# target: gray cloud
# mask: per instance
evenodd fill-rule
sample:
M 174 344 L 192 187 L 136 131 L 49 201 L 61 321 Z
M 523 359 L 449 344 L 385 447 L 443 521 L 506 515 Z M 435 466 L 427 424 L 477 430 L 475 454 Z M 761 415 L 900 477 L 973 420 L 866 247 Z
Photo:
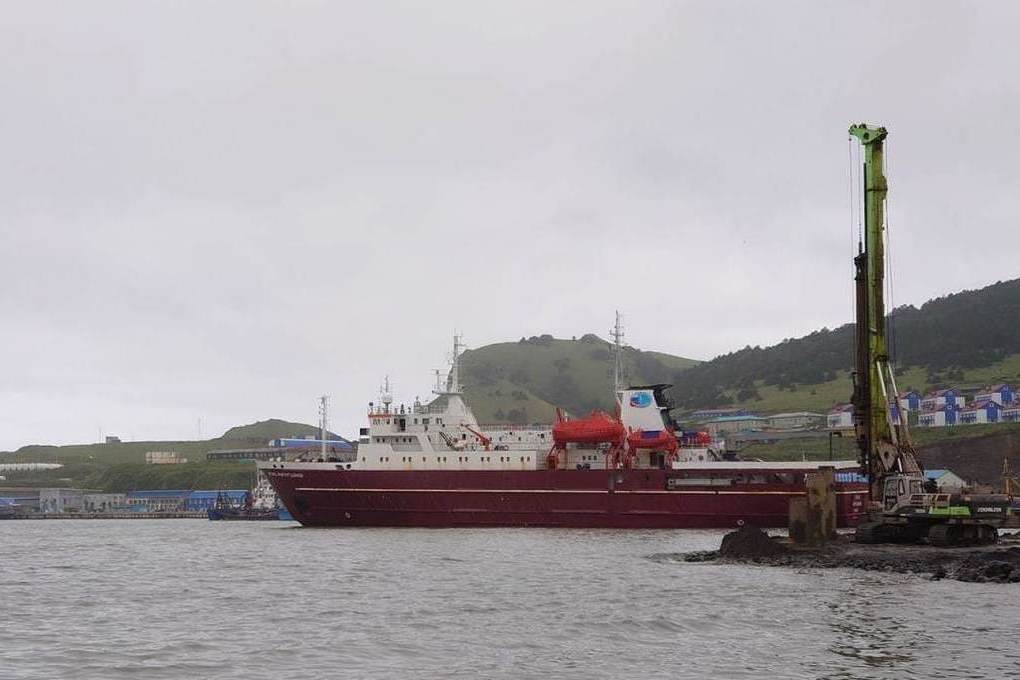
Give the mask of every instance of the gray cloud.
M 134 438 L 194 437 L 201 416 L 207 434 L 243 421 L 274 416 L 314 421 L 316 394 L 332 392 L 337 428 L 352 433 L 384 373 L 393 375 L 401 399 L 425 394 L 456 327 L 475 345 L 545 332 L 563 336 L 606 331 L 616 308 L 626 312 L 632 344 L 702 358 L 750 344 L 764 344 L 850 320 L 850 244 L 845 127 L 854 120 L 880 121 L 889 127 L 890 210 L 897 302 L 911 302 L 1016 276 L 1020 203 L 1014 159 L 1020 151 L 1012 33 L 1020 14 L 1011 3 L 309 3 L 223 2 L 211 4 L 108 2 L 87 5 L 7 2 L 0 23 L 0 150 L 0 449 L 37 441 L 91 441 L 100 427 Z

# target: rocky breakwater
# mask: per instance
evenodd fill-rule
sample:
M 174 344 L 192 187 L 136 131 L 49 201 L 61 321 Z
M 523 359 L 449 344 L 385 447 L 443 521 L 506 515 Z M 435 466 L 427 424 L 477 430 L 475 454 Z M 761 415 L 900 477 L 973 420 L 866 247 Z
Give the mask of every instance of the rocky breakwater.
M 802 568 L 846 568 L 925 575 L 932 579 L 951 579 L 968 582 L 1020 583 L 1020 532 L 1003 536 L 998 545 L 974 547 L 940 548 L 925 545 L 855 544 L 848 535 L 819 547 L 803 547 L 792 545 L 785 539 L 770 536 L 760 529 L 746 527 L 725 535 L 718 551 L 704 551 L 680 555 L 681 560 L 687 562 L 749 563 L 772 566 Z

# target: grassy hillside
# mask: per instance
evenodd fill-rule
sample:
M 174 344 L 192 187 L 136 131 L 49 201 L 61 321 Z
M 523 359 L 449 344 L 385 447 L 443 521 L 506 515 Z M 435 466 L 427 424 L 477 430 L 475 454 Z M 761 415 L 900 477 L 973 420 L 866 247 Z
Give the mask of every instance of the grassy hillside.
M 578 339 L 558 339 L 545 335 L 513 342 L 493 344 L 465 352 L 462 358 L 462 377 L 466 396 L 480 422 L 551 422 L 556 405 L 573 414 L 583 414 L 595 408 L 612 409 L 613 345 L 594 335 L 586 335 Z M 658 352 L 647 352 L 627 347 L 624 352 L 624 369 L 626 380 L 634 384 L 670 381 L 676 373 L 694 365 L 697 361 Z
M 0 484 L 14 486 L 61 486 L 87 488 L 121 492 L 141 488 L 216 488 L 221 485 L 237 488 L 250 486 L 253 466 L 229 462 L 207 462 L 204 455 L 211 450 L 263 446 L 272 438 L 318 435 L 318 427 L 273 419 L 230 429 L 220 437 L 211 440 L 126 442 L 111 444 L 89 444 L 62 446 L 30 445 L 13 452 L 0 453 L 0 462 L 48 462 L 64 464 L 62 469 L 42 472 L 6 472 L 7 481 Z M 190 460 L 186 465 L 145 465 L 145 453 L 149 451 L 174 451 Z
M 767 413 L 804 410 L 824 411 L 836 404 L 849 402 L 851 390 L 850 375 L 848 371 L 839 371 L 832 380 L 816 383 L 799 384 L 794 382 L 787 386 L 767 385 L 761 379 L 753 382 L 753 395 L 748 395 L 744 389 L 733 388 L 722 390 L 723 402 Z M 897 386 L 900 390 L 914 389 L 923 392 L 951 383 L 958 386 L 975 387 L 999 382 L 1020 383 L 1020 354 L 1015 354 L 980 368 L 954 369 L 952 381 L 943 373 L 932 373 L 928 368 L 916 367 L 902 370 L 896 378 Z
M 899 379 L 899 386 L 937 387 L 1004 378 L 1013 381 L 1017 376 L 1017 357 L 1020 353 L 1020 278 L 932 300 L 918 308 L 908 306 L 895 309 L 889 318 L 889 337 L 895 365 L 916 369 Z M 849 324 L 834 330 L 822 329 L 801 338 L 786 340 L 769 348 L 751 347 L 717 357 L 683 372 L 675 392 L 678 403 L 689 408 L 758 401 L 766 403 L 807 404 L 812 400 L 778 394 L 783 391 L 802 391 L 804 386 L 819 392 L 852 367 L 853 325 Z M 823 398 L 821 404 L 831 403 L 833 399 Z
M 829 456 L 829 438 L 826 432 L 817 437 L 784 440 L 766 444 L 752 444 L 740 449 L 740 456 L 747 459 L 757 459 L 769 461 L 788 460 L 807 460 L 812 461 L 827 460 Z M 982 425 L 972 425 L 947 428 L 912 428 L 911 434 L 915 444 L 922 453 L 926 448 L 947 442 L 986 438 L 993 435 L 1020 434 L 1020 423 L 997 423 Z M 855 440 L 850 436 L 832 438 L 833 460 L 856 460 L 858 452 Z M 996 464 L 1001 468 L 1002 459 L 1000 455 Z

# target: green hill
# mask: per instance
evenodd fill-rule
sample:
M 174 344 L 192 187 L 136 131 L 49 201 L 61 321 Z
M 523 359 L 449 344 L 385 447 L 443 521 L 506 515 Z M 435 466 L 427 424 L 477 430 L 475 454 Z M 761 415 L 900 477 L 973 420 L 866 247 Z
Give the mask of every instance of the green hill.
M 889 317 L 889 331 L 898 387 L 923 390 L 949 386 L 974 386 L 997 381 L 1017 382 L 1020 377 L 1020 278 L 931 300 L 919 308 L 908 306 L 897 308 Z M 853 324 L 848 324 L 834 330 L 825 329 L 769 347 L 747 347 L 703 363 L 673 376 L 677 386 L 673 393 L 679 406 L 691 408 L 725 405 L 747 405 L 763 411 L 826 408 L 850 396 L 848 373 L 852 366 Z
M 60 446 L 29 445 L 12 452 L 0 452 L 0 462 L 59 462 L 65 466 L 57 470 L 40 472 L 6 472 L 7 484 L 13 486 L 70 486 L 120 492 L 140 488 L 216 488 L 221 485 L 244 488 L 251 485 L 252 466 L 228 462 L 207 462 L 204 456 L 211 450 L 264 446 L 270 439 L 319 435 L 319 428 L 310 425 L 271 419 L 229 429 L 220 437 L 208 440 L 174 441 L 133 441 Z M 173 451 L 188 459 L 189 463 L 174 465 L 146 465 L 144 454 L 149 451 Z
M 611 343 L 590 333 L 578 339 L 556 339 L 549 335 L 535 336 L 514 342 L 493 344 L 464 352 L 461 362 L 465 396 L 480 422 L 552 422 L 556 405 L 573 414 L 582 414 L 596 408 L 608 410 L 613 408 L 612 393 L 613 358 Z M 634 384 L 670 381 L 676 373 L 695 365 L 697 361 L 662 353 L 626 348 L 624 352 L 624 372 L 627 381 Z

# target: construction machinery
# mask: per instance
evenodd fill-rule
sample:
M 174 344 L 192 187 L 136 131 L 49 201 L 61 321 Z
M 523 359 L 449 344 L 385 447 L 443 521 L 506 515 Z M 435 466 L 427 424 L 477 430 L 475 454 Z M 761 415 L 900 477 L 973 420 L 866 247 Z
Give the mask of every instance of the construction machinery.
M 914 543 L 927 542 L 942 546 L 994 543 L 1009 511 L 1009 497 L 998 494 L 939 493 L 927 484 L 910 436 L 906 411 L 900 404 L 886 338 L 885 290 L 885 206 L 888 187 L 884 171 L 884 143 L 888 133 L 885 128 L 858 124 L 850 126 L 849 135 L 858 141 L 862 152 L 861 179 L 851 190 L 863 188 L 863 200 L 858 202 L 863 224 L 858 240 L 858 254 L 854 257 L 856 303 L 855 366 L 853 385 L 854 428 L 862 471 L 869 480 L 871 505 L 867 519 L 857 526 L 855 541 L 863 543 L 900 542 Z

